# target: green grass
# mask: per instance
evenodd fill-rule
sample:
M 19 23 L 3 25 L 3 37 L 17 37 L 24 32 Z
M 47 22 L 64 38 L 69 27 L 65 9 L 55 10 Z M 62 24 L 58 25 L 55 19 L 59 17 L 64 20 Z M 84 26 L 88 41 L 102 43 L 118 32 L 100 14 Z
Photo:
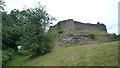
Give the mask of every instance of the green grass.
M 16 55 L 14 59 L 8 62 L 6 66 L 117 66 L 118 64 L 118 42 L 110 42 L 108 43 L 96 44 L 92 45 L 76 46 L 73 47 L 59 48 L 54 49 L 53 51 L 45 55 L 41 56 L 31 59 L 27 58 L 30 56 L 24 55 Z
M 0 50 L 0 68 L 2 65 L 2 50 Z

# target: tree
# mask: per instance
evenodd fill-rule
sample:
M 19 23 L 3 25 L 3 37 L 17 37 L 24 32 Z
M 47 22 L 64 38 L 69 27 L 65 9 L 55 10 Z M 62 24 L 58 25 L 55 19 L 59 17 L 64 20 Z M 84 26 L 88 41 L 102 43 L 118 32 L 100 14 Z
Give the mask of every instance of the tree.
M 54 18 L 49 15 L 46 11 L 44 6 L 40 5 L 40 3 L 38 3 L 37 7 L 33 8 L 28 8 L 20 12 L 24 15 L 24 24 L 23 29 L 24 27 L 23 32 L 24 33 L 23 36 L 19 39 L 21 40 L 17 42 L 18 45 L 22 45 L 25 49 L 32 50 L 30 51 L 34 52 L 34 55 L 42 55 L 46 53 L 50 52 L 54 45 L 51 38 L 50 34 L 47 32 L 46 33 L 46 28 L 48 24 L 50 24 L 49 20 L 50 21 L 54 20 Z
M 20 12 L 20 11 L 15 9 L 11 11 L 9 15 L 7 12 L 2 12 L 2 25 L 3 23 L 2 30 L 2 50 L 3 50 L 2 63 L 3 67 L 6 63 L 7 62 L 13 58 L 14 51 L 15 53 L 17 50 L 17 46 L 19 46 L 15 43 L 20 40 L 19 39 L 21 36 L 22 38 L 23 32 L 22 34 L 23 27 L 22 29 L 23 26 L 22 19 L 19 18 L 22 17 L 23 17 Z
M 9 15 L 8 13 L 7 15 L 7 12 L 2 12 L 3 20 L 2 19 L 3 26 L 3 30 L 2 28 L 3 32 L 2 33 L 3 37 L 2 39 L 3 49 L 11 48 L 15 50 L 17 50 L 17 46 L 20 45 L 24 47 L 24 48 L 29 50 L 35 53 L 33 54 L 36 55 L 41 55 L 51 51 L 54 45 L 54 42 L 53 44 L 51 33 L 47 32 L 46 31 L 46 27 L 51 23 L 49 22 L 56 19 L 54 18 L 47 13 L 44 6 L 40 5 L 40 3 L 38 3 L 37 7 L 32 8 L 28 8 L 24 10 L 20 11 L 16 9 L 12 10 Z
M 13 10 L 9 13 L 11 14 L 7 14 L 7 12 L 2 12 L 2 24 L 3 22 L 2 34 L 3 38 L 2 39 L 3 49 L 10 48 L 15 49 L 13 50 L 17 50 L 17 46 L 18 46 L 16 43 L 16 42 L 22 35 L 22 30 L 21 32 L 22 28 L 22 24 L 21 26 L 22 23 L 19 18 L 20 17 L 20 13 L 19 10 L 15 10 L 17 9 Z

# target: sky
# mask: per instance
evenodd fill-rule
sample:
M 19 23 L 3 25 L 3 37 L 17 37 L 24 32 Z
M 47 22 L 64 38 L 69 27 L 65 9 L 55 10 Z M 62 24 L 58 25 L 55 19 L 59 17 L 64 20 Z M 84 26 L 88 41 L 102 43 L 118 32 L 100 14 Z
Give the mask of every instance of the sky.
M 41 2 L 42 5 L 46 6 L 46 9 L 49 14 L 54 17 L 56 17 L 57 20 L 52 22 L 55 24 L 60 21 L 70 19 L 74 19 L 72 20 L 77 21 L 85 23 L 89 23 L 96 24 L 98 22 L 105 24 L 107 28 L 109 34 L 110 33 L 114 33 L 118 34 L 118 3 L 120 0 L 5 0 L 5 4 L 6 4 L 5 10 L 9 12 L 13 9 L 16 9 L 23 10 L 23 8 L 28 7 L 33 7 L 35 2 Z

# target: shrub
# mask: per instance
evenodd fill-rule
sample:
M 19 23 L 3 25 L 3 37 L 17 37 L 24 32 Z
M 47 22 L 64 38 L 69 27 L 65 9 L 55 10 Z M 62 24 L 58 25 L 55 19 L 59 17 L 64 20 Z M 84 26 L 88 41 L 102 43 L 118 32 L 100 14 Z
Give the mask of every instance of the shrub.
M 114 33 L 109 35 L 111 36 L 111 41 L 117 41 L 119 36 L 118 34 L 118 36 Z
M 33 56 L 43 55 L 49 52 L 51 52 L 51 51 L 54 46 L 53 40 L 51 34 L 49 33 L 47 33 L 43 36 L 41 37 L 43 37 L 42 40 L 43 42 L 39 43 L 41 44 L 36 44 L 35 42 L 33 51 L 34 52 Z
M 59 30 L 58 33 L 58 34 L 62 34 L 64 31 L 63 30 Z
M 14 50 L 9 48 L 10 49 L 3 50 L 2 53 L 2 66 L 4 66 L 7 62 L 13 58 L 13 55 L 15 51 Z
M 95 37 L 96 35 L 92 33 L 90 33 L 89 36 L 90 39 L 95 39 Z

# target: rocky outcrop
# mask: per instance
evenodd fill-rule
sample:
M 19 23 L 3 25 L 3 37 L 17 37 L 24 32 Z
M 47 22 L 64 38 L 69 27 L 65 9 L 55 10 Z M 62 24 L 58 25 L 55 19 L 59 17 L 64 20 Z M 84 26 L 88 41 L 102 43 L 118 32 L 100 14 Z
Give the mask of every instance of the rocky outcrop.
M 81 45 L 91 44 L 96 43 L 101 43 L 108 42 L 109 41 L 108 36 L 107 34 L 103 34 L 99 35 L 96 34 L 96 35 L 94 39 L 91 39 L 89 34 L 85 32 L 81 32 L 76 34 L 71 33 L 65 34 L 67 35 L 63 34 L 58 34 L 56 38 L 56 40 L 58 40 L 57 44 L 55 45 L 60 46 L 68 46 L 72 44 Z

